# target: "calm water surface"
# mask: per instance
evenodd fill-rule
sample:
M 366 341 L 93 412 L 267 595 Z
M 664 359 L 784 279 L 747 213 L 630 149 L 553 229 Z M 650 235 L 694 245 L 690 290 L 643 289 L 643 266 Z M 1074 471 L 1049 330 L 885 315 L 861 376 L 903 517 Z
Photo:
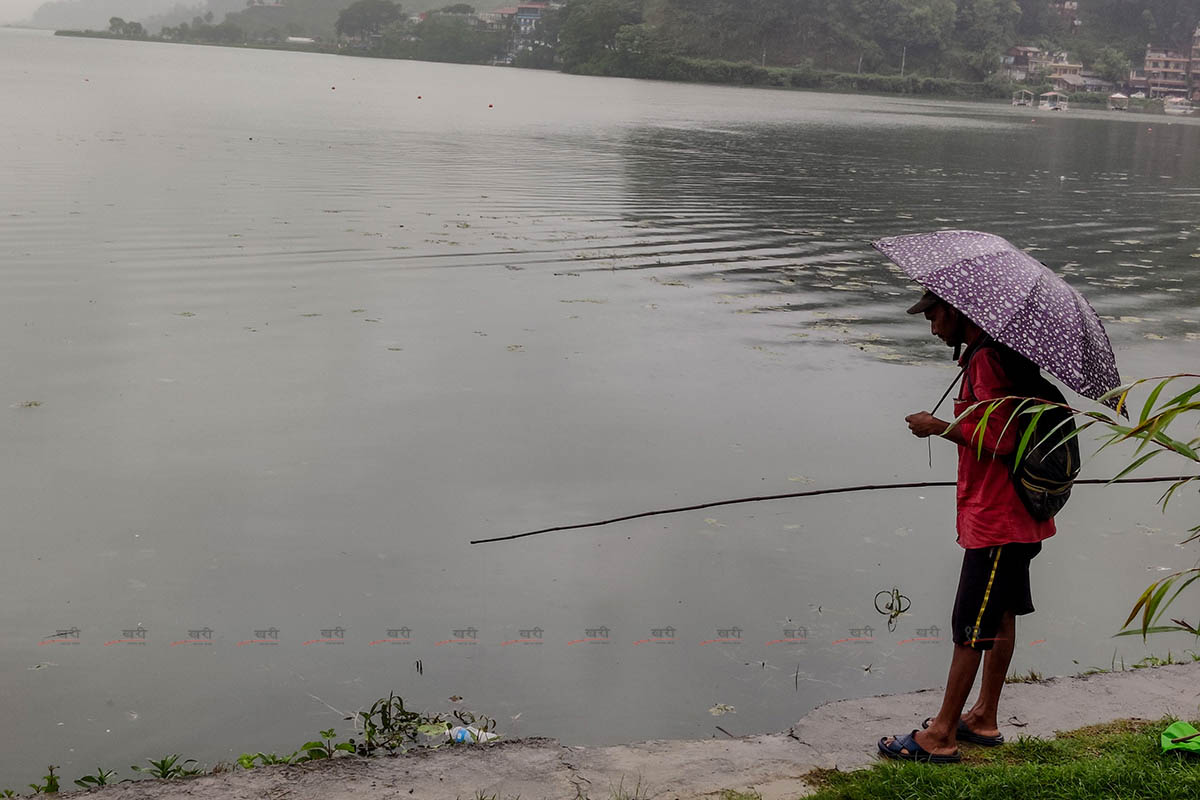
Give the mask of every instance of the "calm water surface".
M 955 373 L 923 323 L 903 315 L 914 289 L 868 247 L 877 237 L 949 226 L 992 230 L 1031 250 L 1085 292 L 1105 318 L 1126 378 L 1196 368 L 1200 339 L 1200 124 L 1075 110 L 1060 116 L 988 105 L 734 89 L 317 55 L 70 39 L 0 30 L 0 248 L 4 557 L 0 562 L 0 705 L 9 743 L 0 753 L 0 788 L 27 784 L 55 762 L 67 777 L 177 751 L 210 763 L 253 749 L 286 751 L 392 689 L 426 710 L 462 705 L 498 717 L 502 732 L 590 743 L 779 730 L 825 700 L 941 684 L 951 645 L 910 640 L 947 625 L 958 563 L 951 492 L 877 493 L 726 508 L 472 548 L 469 539 L 719 498 L 862 483 L 953 478 L 955 452 L 911 439 L 902 417 L 932 404 Z M 1081 489 L 1033 570 L 1038 613 L 1022 622 L 1014 669 L 1069 673 L 1147 654 L 1134 640 L 1110 638 L 1137 592 L 1165 570 L 1192 565 L 1196 550 L 1176 546 L 1196 516 L 1189 499 L 1160 515 L 1152 488 Z M 898 586 L 913 602 L 892 633 L 872 605 L 876 592 Z M 1111 476 L 1117 457 L 1090 462 L 1091 477 Z M 1190 641 L 1162 639 L 1150 649 L 1182 651 Z M 77 645 L 46 638 L 78 627 Z M 275 627 L 278 645 L 252 642 Z

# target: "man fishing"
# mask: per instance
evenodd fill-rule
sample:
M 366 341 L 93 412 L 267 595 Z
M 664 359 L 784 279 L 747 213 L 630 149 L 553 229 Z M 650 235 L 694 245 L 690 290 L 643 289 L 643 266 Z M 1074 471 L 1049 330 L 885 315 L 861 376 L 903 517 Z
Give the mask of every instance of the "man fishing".
M 1044 265 L 1000 237 L 976 231 L 941 231 L 880 239 L 872 244 L 927 291 L 908 313 L 925 315 L 932 333 L 954 349 L 964 373 L 955 406 L 956 425 L 923 411 L 905 417 L 910 430 L 917 438 L 941 437 L 958 445 L 956 538 L 965 552 L 952 614 L 954 651 L 941 709 L 918 731 L 880 739 L 877 747 L 884 757 L 947 764 L 961 759 L 957 745 L 961 740 L 991 747 L 1004 743 L 997 721 L 999 700 L 1013 652 L 1017 616 L 1032 613 L 1029 564 L 1041 549 L 1041 542 L 1056 533 L 1052 517 L 1068 494 L 1069 481 L 1055 503 L 1050 489 L 1041 494 L 1051 508 L 1030 502 L 1029 486 L 1022 484 L 1020 496 L 1008 463 L 1017 446 L 1016 400 L 997 405 L 985 419 L 989 400 L 1030 394 L 1027 387 L 1039 385 L 1062 397 L 1039 377 L 1040 366 L 1078 392 L 1116 408 L 1116 399 L 1107 395 L 1120 381 L 1111 346 L 1100 319 L 1083 296 Z M 963 710 L 983 659 L 980 697 L 964 715 Z
M 1011 403 L 999 406 L 979 430 L 986 406 L 980 406 L 955 426 L 924 411 L 905 417 L 911 432 L 920 439 L 937 435 L 958 445 L 957 518 L 958 543 L 965 550 L 952 617 L 954 652 L 941 710 L 919 732 L 881 739 L 878 750 L 889 758 L 947 763 L 961 760 L 956 743 L 960 740 L 993 747 L 1004 742 L 997 720 L 999 699 L 1014 651 L 1016 616 L 1033 613 L 1029 572 L 1030 561 L 1041 550 L 1041 541 L 1055 534 L 1054 520 L 1035 521 L 1018 497 L 1004 458 L 1016 450 L 1017 425 L 1008 423 Z M 928 291 L 907 313 L 924 313 L 933 334 L 953 348 L 967 347 L 959 363 L 964 368 L 963 381 L 954 409 L 956 418 L 977 402 L 1012 396 L 1029 383 L 1016 373 L 1037 373 L 1037 367 L 1020 355 L 993 342 L 976 324 L 936 294 Z M 963 710 L 983 657 L 983 679 L 978 700 L 964 716 Z

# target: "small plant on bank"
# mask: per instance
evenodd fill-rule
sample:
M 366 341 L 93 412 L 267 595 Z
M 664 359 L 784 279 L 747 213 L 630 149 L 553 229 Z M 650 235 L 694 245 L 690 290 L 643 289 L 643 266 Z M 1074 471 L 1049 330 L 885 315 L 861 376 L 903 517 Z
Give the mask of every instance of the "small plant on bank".
M 75 780 L 74 783 L 81 788 L 86 789 L 108 785 L 109 781 L 115 774 L 115 770 L 108 770 L 98 767 L 96 773 L 91 775 L 86 775 Z
M 649 795 L 644 792 L 641 776 L 639 774 L 634 785 L 631 789 L 626 789 L 623 776 L 616 787 L 610 786 L 610 794 L 611 800 L 648 800 Z
M 377 700 L 368 710 L 345 718 L 363 724 L 363 741 L 357 744 L 353 738 L 343 742 L 336 742 L 336 728 L 319 731 L 321 739 L 306 742 L 301 749 L 284 756 L 265 752 L 243 753 L 235 759 L 236 766 L 246 769 L 269 765 L 287 765 L 334 758 L 342 754 L 372 755 L 382 748 L 390 753 L 405 752 L 413 747 L 436 749 L 445 745 L 452 725 L 443 714 L 428 714 L 405 709 L 403 699 L 390 692 L 388 697 Z M 132 771 L 163 780 L 171 780 L 204 774 L 205 770 L 195 766 L 196 759 L 181 760 L 180 754 L 171 754 L 157 760 L 147 759 L 149 766 L 131 766 Z M 494 733 L 497 723 L 495 719 L 463 710 L 455 710 L 453 719 L 481 733 Z M 74 782 L 79 788 L 88 789 L 109 785 L 116 771 L 98 768 L 94 774 L 81 777 Z M 58 766 L 50 766 L 41 784 L 28 784 L 35 794 L 56 794 L 59 790 L 59 779 L 55 772 Z M 0 798 L 18 797 L 14 791 L 0 789 Z M 211 772 L 227 771 L 228 765 L 218 764 Z
M 32 783 L 28 784 L 35 794 L 57 794 L 60 788 L 58 776 L 55 775 L 55 771 L 58 767 L 54 765 L 47 766 L 48 773 L 43 778 L 42 784 Z
M 333 758 L 340 752 L 346 752 L 352 755 L 355 753 L 355 745 L 351 742 L 343 742 L 335 744 L 336 732 L 334 728 L 319 731 L 321 739 L 307 742 L 299 748 L 306 754 L 300 757 L 299 761 L 307 761 Z
M 1005 684 L 1028 683 L 1038 683 L 1044 680 L 1043 674 L 1031 668 L 1027 673 L 1013 673 L 1005 678 Z
M 151 767 L 131 766 L 131 769 L 137 772 L 147 774 L 152 777 L 164 780 L 178 779 L 202 774 L 203 769 L 187 766 L 198 762 L 194 759 L 188 759 L 180 762 L 180 754 L 171 754 L 158 760 L 146 759 Z
M 286 765 L 296 763 L 300 751 L 295 751 L 287 756 L 280 756 L 274 753 L 244 753 L 236 759 L 236 764 L 244 769 L 252 769 L 259 765 L 265 766 L 270 765 Z
M 370 756 L 381 748 L 392 754 L 399 750 L 404 753 L 410 745 L 420 744 L 422 737 L 435 738 L 443 735 L 451 728 L 441 714 L 428 715 L 405 708 L 403 699 L 390 692 L 388 698 L 380 698 L 367 710 L 347 719 L 362 724 L 363 739 L 355 745 L 356 752 L 363 756 Z

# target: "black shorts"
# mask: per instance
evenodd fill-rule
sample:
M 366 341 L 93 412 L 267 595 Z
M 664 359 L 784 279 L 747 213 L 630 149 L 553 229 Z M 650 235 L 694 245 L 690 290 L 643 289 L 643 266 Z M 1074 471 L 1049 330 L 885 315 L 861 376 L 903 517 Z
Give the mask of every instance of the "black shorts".
M 1030 561 L 1041 551 L 1041 544 L 1012 543 L 986 548 L 965 550 L 952 618 L 953 642 L 981 651 L 991 650 L 995 642 L 1002 617 L 1007 611 L 1020 616 L 1035 612 L 1031 596 L 1029 569 Z

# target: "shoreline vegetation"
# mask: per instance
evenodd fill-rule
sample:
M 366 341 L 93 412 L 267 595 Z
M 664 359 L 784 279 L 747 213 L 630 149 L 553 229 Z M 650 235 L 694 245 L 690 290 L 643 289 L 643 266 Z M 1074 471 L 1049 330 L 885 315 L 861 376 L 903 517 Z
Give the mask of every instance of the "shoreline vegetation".
M 1169 715 L 1157 721 L 1118 719 L 1066 732 L 1056 731 L 1053 738 L 1023 735 L 1005 747 L 995 749 L 965 748 L 963 766 L 954 768 L 913 764 L 878 763 L 865 769 L 813 769 L 803 777 L 819 798 L 881 798 L 897 796 L 883 790 L 929 782 L 938 790 L 928 797 L 961 797 L 977 786 L 1004 784 L 1018 788 L 1017 797 L 1090 798 L 1082 787 L 1077 794 L 1026 794 L 1027 788 L 1044 780 L 1048 786 L 1066 782 L 1081 787 L 1104 785 L 1115 772 L 1126 771 L 1122 782 L 1142 791 L 1121 795 L 1133 799 L 1166 797 L 1159 782 L 1142 783 L 1135 768 L 1125 757 L 1135 756 L 1162 781 L 1183 778 L 1200 788 L 1200 770 L 1185 765 L 1186 774 L 1171 766 L 1164 767 L 1156 749 L 1159 731 L 1177 719 Z M 496 731 L 496 719 L 460 707 L 446 713 L 425 713 L 406 708 L 404 700 L 393 692 L 375 701 L 369 708 L 343 716 L 352 726 L 351 735 L 341 738 L 335 726 L 325 729 L 290 753 L 248 752 L 207 769 L 175 752 L 128 767 L 134 774 L 155 783 L 247 771 L 269 766 L 294 766 L 332 760 L 368 759 L 474 746 L 488 748 L 504 742 L 517 743 L 528 740 L 508 740 Z M 1151 655 L 1128 667 L 1114 657 L 1111 668 L 1091 667 L 1075 676 L 1076 682 L 1093 676 L 1157 672 L 1161 667 L 1197 664 L 1200 655 L 1186 650 L 1183 657 Z M 118 770 L 97 766 L 95 771 L 72 780 L 77 788 L 87 790 L 136 781 L 134 777 L 118 777 Z M 35 795 L 73 791 L 57 765 L 48 765 L 39 782 L 25 784 Z M 1061 679 L 1047 678 L 1031 670 L 1028 674 L 1012 674 L 1005 683 L 1052 685 Z M 761 800 L 761 795 L 728 790 L 721 796 L 727 800 Z M 1085 755 L 1097 761 L 1083 772 L 1069 766 Z M 24 796 L 9 788 L 0 788 L 0 799 Z M 479 800 L 491 800 L 491 795 L 478 793 Z
M 751 63 L 668 55 L 615 59 L 602 64 L 588 63 L 575 70 L 561 70 L 569 74 L 669 81 L 673 82 L 830 92 L 909 96 L 976 101 L 1009 100 L 1013 92 L 1024 89 L 1037 95 L 1051 90 L 1049 86 L 969 81 L 916 75 L 896 75 L 849 73 L 805 67 L 765 67 Z M 212 45 L 238 48 L 318 53 L 330 55 L 484 65 L 481 61 L 419 57 L 415 55 L 390 55 L 366 49 L 311 42 L 247 42 L 220 38 L 220 33 L 208 40 L 183 40 L 144 34 L 140 35 L 91 30 L 55 30 L 55 36 L 156 42 L 172 44 Z M 1105 93 L 1079 92 L 1067 96 L 1073 106 L 1107 110 L 1108 99 Z M 1128 112 L 1164 115 L 1162 99 L 1130 100 Z M 551 68 L 514 63 L 490 65 L 535 69 Z

